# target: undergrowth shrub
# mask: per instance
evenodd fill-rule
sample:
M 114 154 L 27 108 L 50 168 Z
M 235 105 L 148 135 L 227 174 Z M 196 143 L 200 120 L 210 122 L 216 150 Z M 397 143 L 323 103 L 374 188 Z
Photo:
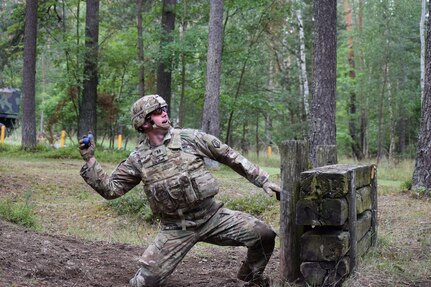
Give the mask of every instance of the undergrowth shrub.
M 412 189 L 412 179 L 408 179 L 404 181 L 403 181 L 400 186 L 402 192 L 403 191 L 408 191 Z
M 20 203 L 14 202 L 10 199 L 0 200 L 0 217 L 7 221 L 14 223 L 18 225 L 30 228 L 37 229 L 38 226 L 36 216 L 34 212 L 32 207 L 27 203 Z
M 119 215 L 130 215 L 135 216 L 139 219 L 149 223 L 153 223 L 155 221 L 155 217 L 150 208 L 149 203 L 145 195 L 142 190 L 137 191 L 132 191 L 116 199 L 105 202 L 107 203 L 105 204 Z
M 248 194 L 240 196 L 233 196 L 225 194 L 217 196 L 221 201 L 225 203 L 225 207 L 234 210 L 245 212 L 254 215 L 258 216 L 263 214 L 264 212 L 278 204 L 278 202 L 274 196 L 270 197 L 265 194 L 261 193 L 255 194 Z

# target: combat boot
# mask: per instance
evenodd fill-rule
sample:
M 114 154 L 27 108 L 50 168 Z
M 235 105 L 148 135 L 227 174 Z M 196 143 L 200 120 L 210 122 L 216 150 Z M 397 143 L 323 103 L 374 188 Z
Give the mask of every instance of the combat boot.
M 248 281 L 250 282 L 245 282 L 244 285 L 241 286 L 246 287 L 270 287 L 272 286 L 270 278 L 259 278 L 259 279 Z
M 243 262 L 243 264 L 240 269 L 237 275 L 237 278 L 243 281 L 247 281 L 241 286 L 246 287 L 270 287 L 271 283 L 269 278 L 264 278 L 261 274 L 261 272 L 254 272 L 250 266 L 247 262 Z
M 130 279 L 129 284 L 130 287 L 145 287 L 145 279 L 142 275 L 139 269 L 138 271 L 133 278 Z

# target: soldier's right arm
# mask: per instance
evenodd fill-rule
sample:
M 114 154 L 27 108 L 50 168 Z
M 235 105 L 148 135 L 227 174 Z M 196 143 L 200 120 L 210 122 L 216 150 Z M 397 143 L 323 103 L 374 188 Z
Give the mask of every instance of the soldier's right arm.
M 123 195 L 129 191 L 141 181 L 141 173 L 136 164 L 138 155 L 137 153 L 133 152 L 124 162 L 123 160 L 114 170 L 111 175 L 108 175 L 97 161 L 92 165 L 86 163 L 81 169 L 80 174 L 86 182 L 89 185 L 105 199 L 114 199 Z

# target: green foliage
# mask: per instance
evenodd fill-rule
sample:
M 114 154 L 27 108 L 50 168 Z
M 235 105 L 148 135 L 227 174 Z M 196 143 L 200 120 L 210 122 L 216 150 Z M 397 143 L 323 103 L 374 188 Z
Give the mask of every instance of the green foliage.
M 217 196 L 221 201 L 225 202 L 225 207 L 234 210 L 245 212 L 257 216 L 261 215 L 269 209 L 275 208 L 278 203 L 275 196 L 271 197 L 267 196 L 268 195 L 261 193 L 256 194 L 250 194 L 239 196 L 234 196 L 226 194 Z
M 304 113 L 304 100 L 300 85 L 298 59 L 299 35 L 296 10 L 301 8 L 305 38 L 305 52 L 310 92 L 312 94 L 313 30 L 313 1 L 273 1 L 267 0 L 249 1 L 225 1 L 220 99 L 220 138 L 235 147 L 247 146 L 249 150 L 266 147 L 271 139 L 273 146 L 287 139 L 305 139 L 308 134 L 308 125 Z M 418 26 L 420 15 L 420 1 L 386 1 L 364 1 L 363 6 L 363 26 L 359 29 L 357 20 L 353 24 L 353 43 L 356 78 L 351 81 L 349 74 L 347 32 L 342 8 L 338 9 L 337 74 L 337 112 L 336 117 L 338 154 L 348 156 L 352 154 L 352 139 L 349 128 L 349 121 L 355 122 L 357 130 L 363 122 L 370 155 L 376 155 L 379 132 L 379 101 L 383 96 L 384 106 L 382 123 L 383 149 L 388 150 L 390 139 L 390 126 L 396 126 L 396 151 L 405 157 L 414 156 L 420 116 L 419 52 L 420 46 Z M 144 48 L 145 52 L 143 64 L 138 62 L 135 2 L 120 0 L 100 3 L 99 72 L 97 123 L 97 132 L 112 147 L 118 128 L 123 128 L 123 138 L 137 138 L 130 128 L 130 106 L 137 98 L 138 70 L 142 65 L 145 69 L 145 94 L 156 93 L 156 80 L 158 61 L 172 57 L 172 87 L 171 120 L 176 124 L 181 99 L 186 111 L 183 127 L 200 128 L 205 92 L 209 10 L 209 1 L 181 1 L 176 4 L 176 23 L 172 42 L 161 50 L 160 45 L 161 30 L 160 23 L 162 1 L 145 1 L 142 12 Z M 45 131 L 58 132 L 64 128 L 72 138 L 76 132 L 78 113 L 83 85 L 83 56 L 85 52 L 85 1 L 65 1 L 60 5 L 54 0 L 39 2 L 38 58 L 37 71 L 36 114 L 37 122 L 44 118 Z M 22 72 L 22 46 L 25 3 L 6 2 L 0 14 L 0 86 L 20 87 Z M 348 112 L 351 91 L 356 93 L 356 116 Z M 52 156 L 76 158 L 76 153 L 58 154 Z M 353 6 L 354 19 L 358 19 L 359 7 Z M 389 66 L 386 81 L 383 75 L 383 67 Z M 389 107 L 394 111 L 394 117 L 390 118 Z M 272 119 L 272 127 L 268 127 L 268 119 Z M 226 139 L 228 126 L 231 137 Z M 388 92 L 390 82 L 391 100 Z
M 156 220 L 152 212 L 147 199 L 141 188 L 141 190 L 139 191 L 134 190 L 119 198 L 106 202 L 106 205 L 113 210 L 119 215 L 137 216 L 137 218 L 146 222 L 152 223 Z
M 412 189 L 412 179 L 408 179 L 408 180 L 403 181 L 400 186 L 400 189 L 403 191 L 407 191 Z
M 3 218 L 5 220 L 16 224 L 22 226 L 35 229 L 38 228 L 37 220 L 33 208 L 30 204 L 31 193 L 27 192 L 25 195 L 26 199 L 25 203 L 21 203 L 15 202 L 10 199 L 4 199 L 0 200 L 0 218 Z

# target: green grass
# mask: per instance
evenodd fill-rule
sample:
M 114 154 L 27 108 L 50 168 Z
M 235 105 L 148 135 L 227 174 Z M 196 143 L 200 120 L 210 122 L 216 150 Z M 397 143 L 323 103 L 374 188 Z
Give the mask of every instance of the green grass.
M 247 194 L 240 196 L 232 196 L 228 194 L 222 194 L 218 196 L 218 199 L 225 203 L 225 207 L 229 208 L 234 210 L 241 211 L 254 215 L 259 216 L 264 214 L 268 209 L 272 209 L 278 204 L 279 204 L 274 195 L 272 198 L 268 196 L 262 192 L 263 193 L 251 194 Z
M 119 198 L 112 200 L 106 202 L 106 205 L 119 215 L 126 215 L 134 217 L 137 217 L 138 220 L 142 220 L 149 223 L 153 223 L 155 221 L 155 217 L 150 208 L 149 203 L 141 187 L 137 187 L 136 189 Z
M 414 167 L 415 161 L 411 159 L 407 160 L 402 160 L 394 164 L 387 161 L 383 161 L 379 164 L 378 169 L 377 177 L 378 175 L 378 180 L 388 180 L 402 182 L 406 181 L 412 178 Z
M 18 225 L 30 228 L 37 229 L 39 228 L 36 217 L 32 207 L 27 203 L 22 203 L 14 202 L 10 199 L 5 199 L 0 201 L 0 217 L 7 221 L 14 223 Z

